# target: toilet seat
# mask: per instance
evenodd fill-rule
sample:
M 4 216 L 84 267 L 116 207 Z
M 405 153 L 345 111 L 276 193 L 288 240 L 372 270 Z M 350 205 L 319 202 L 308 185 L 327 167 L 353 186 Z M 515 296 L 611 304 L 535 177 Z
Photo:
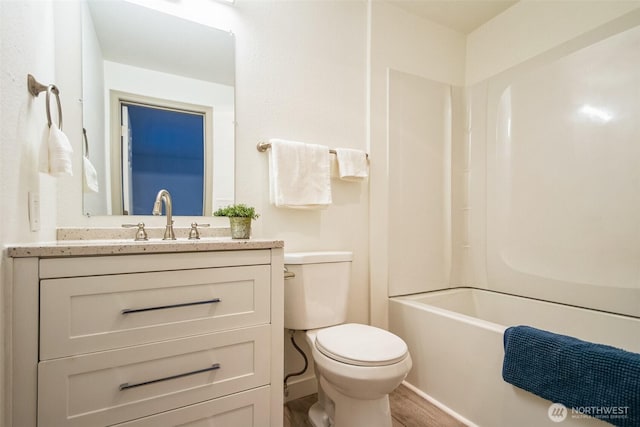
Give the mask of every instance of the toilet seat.
M 316 348 L 327 357 L 343 363 L 359 366 L 388 366 L 399 362 L 407 357 L 408 351 L 406 343 L 399 337 L 385 330 L 371 326 L 360 324 L 344 324 L 319 330 L 316 335 L 315 344 Z

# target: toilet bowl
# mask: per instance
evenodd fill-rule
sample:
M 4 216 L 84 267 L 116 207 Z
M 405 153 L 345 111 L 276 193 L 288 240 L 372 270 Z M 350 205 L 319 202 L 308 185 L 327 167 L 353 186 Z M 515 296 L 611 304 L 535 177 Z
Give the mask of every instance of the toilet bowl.
M 344 324 L 318 330 L 307 331 L 306 338 L 313 355 L 319 388 L 324 394 L 315 408 L 310 411 L 310 417 L 314 427 L 345 426 L 391 427 L 391 420 L 388 396 L 404 379 L 412 366 L 412 362 L 405 343 L 400 338 L 382 329 L 360 324 Z
M 406 343 L 400 338 L 385 330 L 371 326 L 354 323 L 345 324 L 351 256 L 349 252 L 323 252 L 315 253 L 285 254 L 285 265 L 296 277 L 285 282 L 285 327 L 289 329 L 306 330 L 305 336 L 312 353 L 318 385 L 318 402 L 312 406 L 309 412 L 309 418 L 314 427 L 392 427 L 388 395 L 405 379 L 413 364 Z

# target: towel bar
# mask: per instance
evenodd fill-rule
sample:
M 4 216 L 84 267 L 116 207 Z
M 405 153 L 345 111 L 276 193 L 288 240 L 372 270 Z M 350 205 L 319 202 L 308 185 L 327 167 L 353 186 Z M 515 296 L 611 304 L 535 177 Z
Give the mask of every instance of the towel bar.
M 258 143 L 256 147 L 258 152 L 264 152 L 270 148 L 271 148 L 271 143 L 262 141 L 258 142 Z M 332 149 L 329 149 L 329 153 L 336 154 L 336 150 Z M 368 160 L 368 152 L 366 156 Z
M 60 98 L 59 94 L 59 90 L 56 86 L 52 84 L 47 86 L 40 83 L 30 74 L 28 74 L 28 89 L 31 94 L 36 97 L 38 96 L 41 91 L 46 91 L 46 111 L 48 123 L 48 126 L 51 127 L 52 123 L 50 108 L 50 94 L 53 92 L 56 97 L 58 112 L 59 126 L 58 124 L 59 129 L 62 129 L 62 111 Z

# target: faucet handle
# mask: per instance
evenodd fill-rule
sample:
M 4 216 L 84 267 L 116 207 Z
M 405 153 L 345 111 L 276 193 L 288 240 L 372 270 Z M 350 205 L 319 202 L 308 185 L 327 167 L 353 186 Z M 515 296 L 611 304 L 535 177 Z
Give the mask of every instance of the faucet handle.
M 147 233 L 145 229 L 145 224 L 142 222 L 139 223 L 135 224 L 122 224 L 123 229 L 124 228 L 130 228 L 137 227 L 138 229 L 136 232 L 134 241 L 147 241 L 148 237 Z
M 208 227 L 211 225 L 209 224 L 199 224 L 195 222 L 191 223 L 191 229 L 189 232 L 188 240 L 193 240 L 200 239 L 200 235 L 199 231 L 197 227 L 199 226 L 202 227 Z

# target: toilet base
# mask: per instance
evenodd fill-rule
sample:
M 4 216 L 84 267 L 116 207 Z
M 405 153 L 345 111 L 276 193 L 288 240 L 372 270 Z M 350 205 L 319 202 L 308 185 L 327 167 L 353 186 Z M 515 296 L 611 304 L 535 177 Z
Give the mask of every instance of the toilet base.
M 321 377 L 320 386 L 325 396 L 312 406 L 309 411 L 309 419 L 314 427 L 392 427 L 392 422 L 388 395 L 375 399 L 366 400 L 362 399 L 356 399 L 341 393 L 325 380 Z
M 317 403 L 313 404 L 309 410 L 308 415 L 310 421 L 313 427 L 328 427 L 332 424 L 330 424 L 329 416 L 325 413 L 323 408 L 320 402 L 315 402 Z

